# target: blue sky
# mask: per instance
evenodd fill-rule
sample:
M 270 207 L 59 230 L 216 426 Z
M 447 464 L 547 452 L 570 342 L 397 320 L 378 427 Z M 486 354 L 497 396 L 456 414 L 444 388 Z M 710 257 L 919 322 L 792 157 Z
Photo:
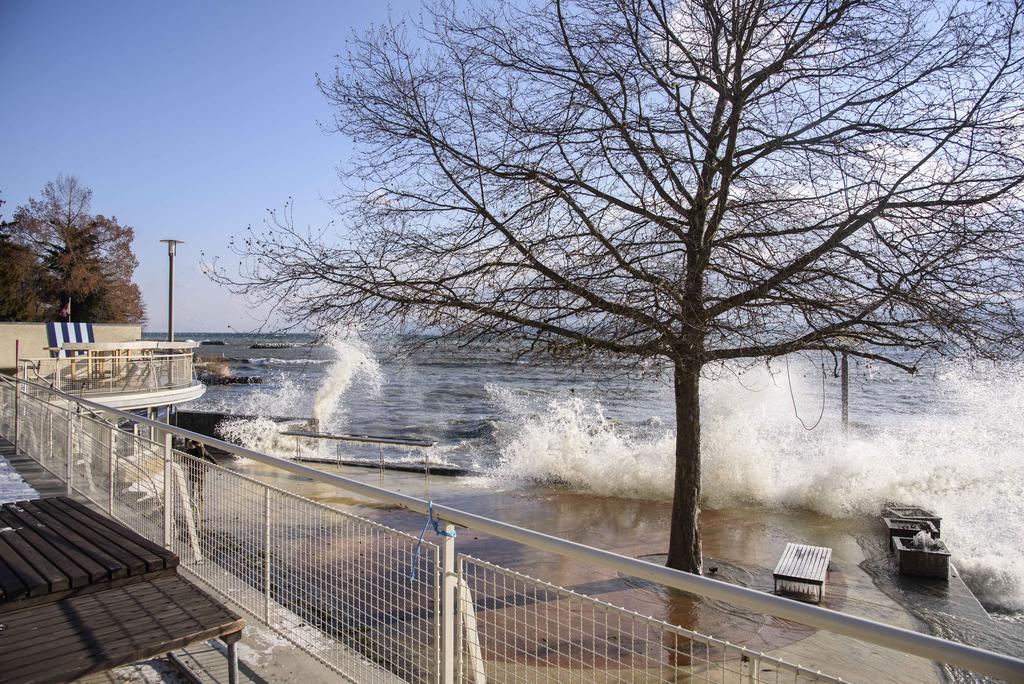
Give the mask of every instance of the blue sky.
M 158 242 L 167 236 L 182 239 L 176 269 L 176 330 L 251 329 L 257 322 L 243 303 L 213 285 L 199 271 L 200 252 L 223 253 L 230 236 L 260 222 L 267 211 L 294 196 L 296 222 L 320 226 L 334 215 L 322 200 L 340 189 L 336 169 L 349 153 L 348 141 L 338 135 L 325 135 L 316 122 L 329 120 L 331 111 L 315 87 L 315 74 L 331 72 L 351 33 L 418 9 L 419 2 L 367 3 L 315 0 L 307 2 L 38 2 L 6 0 L 0 4 L 0 192 L 5 217 L 60 173 L 75 174 L 94 191 L 93 209 L 135 227 L 135 250 L 141 263 L 135 274 L 146 304 L 150 331 L 166 330 L 166 247 Z

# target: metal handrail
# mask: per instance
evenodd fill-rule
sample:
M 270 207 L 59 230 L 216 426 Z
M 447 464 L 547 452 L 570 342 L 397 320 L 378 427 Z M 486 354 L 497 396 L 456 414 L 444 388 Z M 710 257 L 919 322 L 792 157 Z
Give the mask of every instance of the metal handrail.
M 191 357 L 195 355 L 191 352 L 186 352 L 154 349 L 151 353 L 144 353 L 133 352 L 121 356 L 101 357 L 95 356 L 91 357 L 93 362 L 106 361 L 129 361 Z M 33 363 L 69 361 L 85 361 L 90 357 L 83 354 L 60 357 L 51 356 L 37 357 L 21 357 L 20 361 Z
M 426 440 L 421 440 L 398 437 L 330 433 L 296 430 L 280 431 L 281 436 L 290 436 L 350 442 L 396 446 L 427 447 L 432 447 L 436 445 L 436 441 Z
M 160 352 L 153 354 L 132 354 L 115 357 L 95 357 L 81 356 L 30 358 L 21 359 L 18 374 L 24 380 L 29 381 L 29 372 L 33 373 L 38 382 L 50 385 L 55 389 L 77 395 L 119 394 L 190 387 L 196 384 L 192 354 L 179 352 Z M 64 383 L 73 383 L 75 387 L 67 387 Z
M 154 428 L 160 431 L 199 441 L 231 453 L 372 499 L 426 515 L 432 510 L 435 518 L 545 551 L 581 560 L 617 572 L 826 631 L 1012 682 L 1024 682 L 1024 660 L 960 643 L 764 593 L 756 590 L 677 570 L 513 525 L 364 483 L 308 466 L 258 452 L 213 438 L 115 409 L 28 381 L 0 374 L 0 381 L 28 385 L 57 395 L 92 409 Z

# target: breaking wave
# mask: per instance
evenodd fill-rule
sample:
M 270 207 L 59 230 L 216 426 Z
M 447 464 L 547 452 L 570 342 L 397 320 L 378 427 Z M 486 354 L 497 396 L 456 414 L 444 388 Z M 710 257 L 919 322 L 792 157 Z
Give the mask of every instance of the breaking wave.
M 936 374 L 930 389 L 941 400 L 918 403 L 918 412 L 866 420 L 846 440 L 834 419 L 808 431 L 796 420 L 786 378 L 772 378 L 766 371 L 745 374 L 742 386 L 732 375 L 705 381 L 702 387 L 703 496 L 705 504 L 712 507 L 747 504 L 773 508 L 802 508 L 835 517 L 878 514 L 881 504 L 892 499 L 933 508 L 943 517 L 943 536 L 954 550 L 957 567 L 976 594 L 991 608 L 1024 610 L 1024 559 L 1019 550 L 1024 537 L 1024 463 L 1018 445 L 1024 443 L 1024 387 L 1016 368 L 990 368 L 984 374 L 963 364 Z M 673 425 L 625 425 L 610 419 L 599 400 L 574 396 L 544 397 L 492 387 L 490 391 L 505 417 L 497 472 L 502 476 L 557 483 L 603 495 L 664 499 L 672 496 L 674 434 Z M 796 396 L 814 397 L 813 382 L 794 377 Z M 913 389 L 906 400 L 914 404 Z
M 312 414 L 323 430 L 331 426 L 341 408 L 339 402 L 346 391 L 356 382 L 362 382 L 365 390 L 373 394 L 378 394 L 383 383 L 383 376 L 380 365 L 367 344 L 352 330 L 336 330 L 329 336 L 328 345 L 333 352 L 334 359 L 329 369 L 325 380 L 318 389 L 313 401 Z
M 272 454 L 279 453 L 285 448 L 285 437 L 280 434 L 284 428 L 282 424 L 264 417 L 238 418 L 223 421 L 217 426 L 217 430 L 223 439 L 227 441 L 255 451 Z
M 825 399 L 825 417 L 816 429 L 808 431 L 794 415 L 794 401 L 785 374 L 773 375 L 763 369 L 705 380 L 702 385 L 703 496 L 707 507 L 746 505 L 775 509 L 804 509 L 835 517 L 877 515 L 882 502 L 893 500 L 934 508 L 943 518 L 943 537 L 953 549 L 958 569 L 985 605 L 1009 611 L 1024 610 L 1024 556 L 1018 551 L 1024 540 L 1024 461 L 1017 446 L 1024 443 L 1024 367 L 973 367 L 960 363 L 924 378 L 889 376 L 878 369 L 861 369 L 852 393 L 854 427 L 846 439 L 838 427 L 837 383 L 831 379 L 823 399 L 820 373 L 793 373 L 793 390 L 800 415 L 809 428 Z M 488 468 L 499 479 L 552 483 L 601 495 L 660 500 L 671 499 L 674 456 L 674 427 L 669 386 L 644 384 L 636 399 L 598 392 L 574 394 L 555 385 L 487 386 L 489 402 L 474 392 L 466 395 L 472 415 L 453 410 L 431 428 L 442 441 L 430 458 Z M 376 394 L 383 383 L 382 369 L 367 345 L 355 334 L 341 330 L 328 341 L 333 355 L 328 365 L 308 369 L 295 365 L 269 369 L 270 383 L 232 395 L 231 413 L 265 416 L 316 416 L 325 431 L 344 431 L 346 396 Z M 281 437 L 282 424 L 263 418 L 235 421 L 221 427 L 226 437 L 244 446 L 288 457 L 295 454 L 295 440 Z M 430 385 L 407 379 L 412 401 Z
M 358 387 L 363 394 L 373 395 L 379 392 L 383 382 L 383 376 L 378 362 L 369 348 L 356 332 L 346 329 L 333 331 L 328 337 L 327 344 L 333 355 L 325 375 L 321 376 L 315 393 L 310 390 L 308 378 L 293 374 L 282 374 L 266 389 L 248 393 L 234 404 L 231 412 L 235 414 L 257 416 L 257 418 L 239 418 L 221 423 L 217 429 L 225 439 L 247 448 L 288 457 L 295 454 L 295 438 L 282 438 L 279 433 L 295 426 L 294 421 L 286 422 L 274 421 L 273 417 L 293 418 L 311 415 L 321 432 L 339 432 L 343 426 L 346 413 L 343 398 L 349 388 Z M 300 447 L 306 455 L 316 455 L 321 446 L 319 441 Z
M 257 366 L 292 365 L 321 365 L 333 363 L 334 361 L 330 359 L 284 359 L 268 357 L 242 358 L 240 362 L 250 365 Z

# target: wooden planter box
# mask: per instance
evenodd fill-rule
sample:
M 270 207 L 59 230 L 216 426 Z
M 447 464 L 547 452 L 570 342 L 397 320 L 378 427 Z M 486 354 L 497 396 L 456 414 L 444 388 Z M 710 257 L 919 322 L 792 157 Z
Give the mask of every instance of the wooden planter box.
M 893 538 L 897 537 L 910 538 L 914 537 L 919 531 L 928 531 L 934 539 L 938 539 L 940 535 L 938 528 L 928 520 L 921 520 L 906 518 L 900 518 L 884 517 L 882 519 L 887 529 L 890 540 L 890 552 L 895 550 Z
M 931 511 L 918 506 L 892 504 L 888 504 L 883 510 L 882 517 L 895 518 L 901 518 L 911 520 L 920 520 L 929 522 L 934 525 L 937 531 L 941 530 L 941 518 Z
M 909 539 L 897 536 L 892 538 L 895 552 L 898 571 L 900 575 L 904 575 L 939 578 L 948 581 L 949 575 L 950 554 L 944 543 L 940 541 L 941 549 L 933 551 L 916 549 L 908 547 Z

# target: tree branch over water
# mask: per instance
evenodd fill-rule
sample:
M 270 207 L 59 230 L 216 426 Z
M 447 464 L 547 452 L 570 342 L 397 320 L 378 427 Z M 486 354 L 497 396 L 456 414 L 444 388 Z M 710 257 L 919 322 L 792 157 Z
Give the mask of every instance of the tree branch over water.
M 344 231 L 297 231 L 287 211 L 234 247 L 243 259 L 240 272 L 215 271 L 220 281 L 260 300 L 276 302 L 295 323 L 359 322 L 429 330 L 461 338 L 506 337 L 561 354 L 607 353 L 667 359 L 674 367 L 677 403 L 677 465 L 670 566 L 699 571 L 700 442 L 699 378 L 705 364 L 813 350 L 850 353 L 912 370 L 905 351 L 1001 358 L 1024 352 L 1022 323 L 1024 131 L 1020 2 L 965 4 L 873 0 L 668 3 L 656 0 L 557 0 L 520 6 L 495 3 L 464 11 L 437 4 L 422 23 L 397 22 L 356 37 L 333 75 L 318 82 L 336 113 L 331 129 L 353 138 L 359 152 L 346 170 L 349 194 L 340 201 Z

